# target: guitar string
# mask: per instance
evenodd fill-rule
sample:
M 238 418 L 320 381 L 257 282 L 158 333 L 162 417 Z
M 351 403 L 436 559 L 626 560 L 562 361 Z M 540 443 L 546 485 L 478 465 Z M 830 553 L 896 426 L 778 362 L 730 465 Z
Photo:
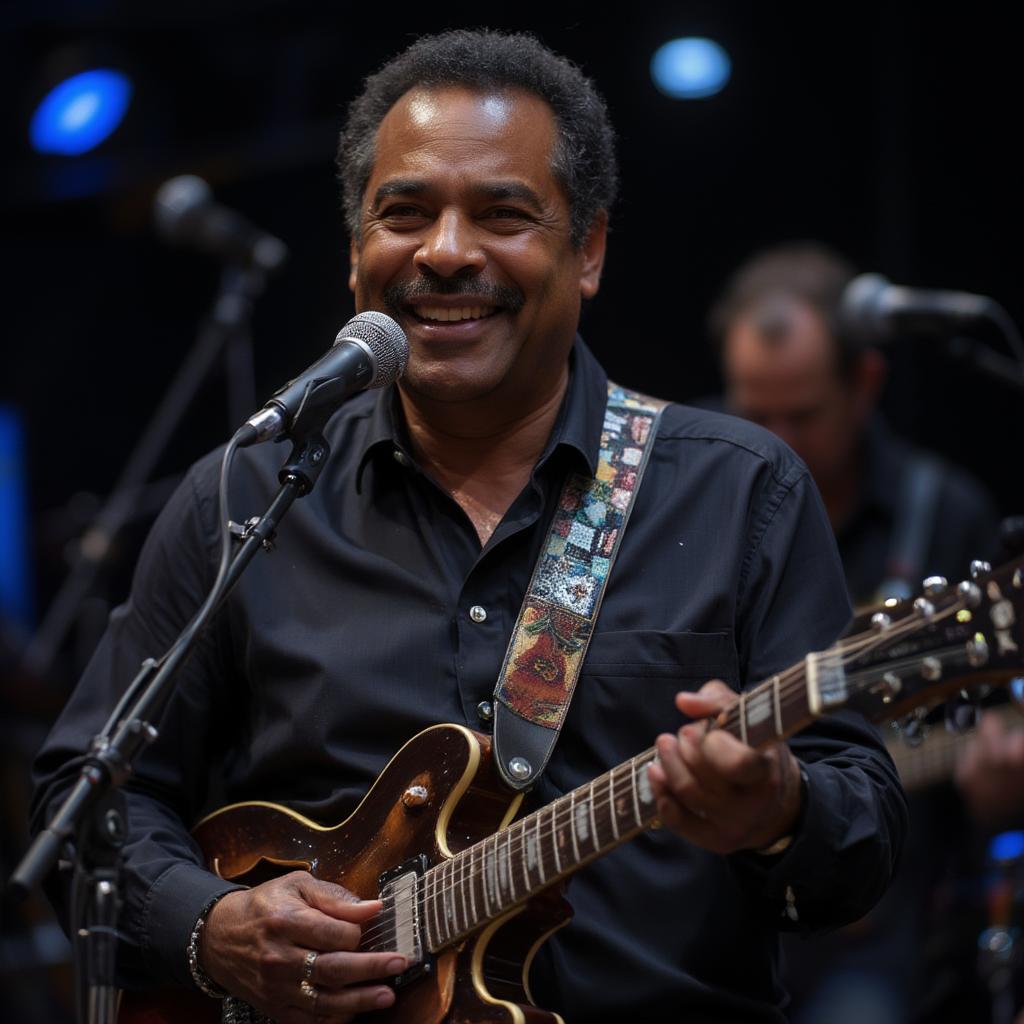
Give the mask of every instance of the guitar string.
M 425 899 L 445 899 L 452 893 L 461 891 L 463 900 L 463 918 L 467 920 L 465 892 L 467 881 L 471 887 L 478 878 L 485 887 L 487 868 L 484 864 L 485 858 L 490 857 L 484 846 L 495 836 L 489 836 L 444 862 L 433 867 L 422 878 Z M 523 854 L 532 833 L 537 838 L 539 859 L 552 861 L 553 867 L 558 854 L 548 858 L 540 847 L 540 840 L 553 838 L 557 842 L 559 830 L 569 823 L 575 811 L 568 794 L 509 828 L 518 828 L 517 834 L 509 837 L 505 854 L 510 860 Z M 819 654 L 821 661 L 828 667 L 845 667 L 865 652 L 891 642 L 918 629 L 920 624 L 915 616 L 909 616 L 882 633 L 862 633 Z M 805 672 L 802 664 L 796 664 L 778 675 L 779 697 L 780 704 L 787 698 L 805 691 Z M 713 727 L 724 728 L 739 721 L 753 694 L 773 695 L 776 682 L 772 679 L 747 693 L 747 700 L 731 705 L 722 724 Z M 624 766 L 621 765 L 573 793 L 588 788 L 593 790 L 600 785 L 602 789 L 608 789 L 619 782 L 609 777 Z M 602 810 L 615 800 L 620 800 L 633 793 L 630 788 L 630 794 L 610 796 L 603 794 L 590 800 L 595 810 Z M 959 601 L 929 618 L 929 623 L 941 621 L 960 610 L 964 606 Z M 640 761 L 649 755 L 656 756 L 651 747 L 624 764 L 630 764 L 635 775 L 636 767 L 647 767 Z M 390 925 L 382 924 L 377 930 L 371 929 L 363 936 L 363 942 L 376 938 Z M 495 863 L 496 885 L 499 906 L 502 898 L 499 866 Z M 442 885 L 443 869 L 449 869 L 454 880 Z M 872 673 L 868 670 L 847 676 L 847 682 Z M 453 898 L 451 915 L 458 927 L 458 912 Z M 477 848 L 481 851 L 481 868 L 474 866 Z M 547 813 L 550 820 L 546 823 L 540 821 L 540 815 Z M 563 873 L 555 870 L 551 882 Z M 465 868 L 467 857 L 470 864 L 468 873 Z M 511 865 L 508 869 L 510 882 L 512 870 Z M 406 900 L 416 899 L 411 894 Z M 829 666 L 828 661 L 838 663 Z

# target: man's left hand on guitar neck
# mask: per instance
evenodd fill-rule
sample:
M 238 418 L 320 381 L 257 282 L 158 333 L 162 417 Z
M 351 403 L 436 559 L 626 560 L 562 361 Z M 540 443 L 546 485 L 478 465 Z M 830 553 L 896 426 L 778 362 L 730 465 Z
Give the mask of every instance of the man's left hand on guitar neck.
M 724 729 L 709 728 L 709 721 L 738 701 L 736 693 L 719 680 L 707 682 L 698 692 L 677 693 L 676 706 L 694 721 L 683 726 L 676 735 L 664 734 L 657 738 L 658 759 L 648 770 L 662 822 L 689 841 L 713 852 L 727 855 L 744 849 L 769 853 L 781 848 L 779 841 L 791 835 L 799 819 L 803 796 L 799 763 L 783 741 L 758 749 L 747 746 Z

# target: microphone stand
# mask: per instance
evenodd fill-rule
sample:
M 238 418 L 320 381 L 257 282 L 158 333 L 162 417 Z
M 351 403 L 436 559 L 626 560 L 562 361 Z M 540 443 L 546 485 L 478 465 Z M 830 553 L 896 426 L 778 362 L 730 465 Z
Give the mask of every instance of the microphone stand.
M 951 357 L 967 363 L 973 369 L 1004 385 L 1024 393 L 1024 367 L 1018 362 L 971 338 L 960 336 L 955 336 L 947 341 L 947 351 Z
M 278 525 L 295 500 L 311 491 L 331 452 L 321 432 L 326 416 L 320 416 L 304 430 L 293 425 L 293 446 L 288 460 L 279 473 L 280 488 L 264 515 L 250 519 L 241 531 L 240 543 L 222 579 L 162 659 L 146 659 L 103 731 L 95 737 L 78 779 L 47 828 L 41 831 L 10 878 L 10 889 L 21 897 L 39 885 L 57 862 L 62 850 L 69 847 L 74 867 L 71 931 L 74 938 L 77 1015 L 80 1024 L 116 1024 L 117 992 L 115 981 L 116 926 L 121 899 L 119 879 L 122 846 L 128 833 L 122 787 L 131 774 L 135 760 L 158 736 L 156 725 L 173 694 L 175 674 L 256 553 L 261 549 L 270 551 Z
M 266 272 L 256 267 L 227 266 L 222 275 L 218 293 L 193 346 L 135 446 L 112 491 L 81 540 L 74 565 L 50 605 L 42 623 L 22 653 L 21 667 L 38 679 L 48 675 L 62 643 L 96 581 L 120 530 L 131 516 L 131 506 L 141 485 L 147 480 L 218 355 L 224 351 L 228 362 L 230 407 L 234 422 L 241 422 L 255 404 L 252 395 L 251 346 L 249 328 L 254 303 L 266 287 Z M 246 374 L 237 373 L 244 362 L 250 366 Z

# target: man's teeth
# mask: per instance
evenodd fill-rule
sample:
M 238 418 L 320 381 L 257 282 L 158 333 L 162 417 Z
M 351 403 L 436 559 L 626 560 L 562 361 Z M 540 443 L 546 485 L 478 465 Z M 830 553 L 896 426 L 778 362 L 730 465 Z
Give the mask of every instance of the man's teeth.
M 489 315 L 494 312 L 495 308 L 488 306 L 442 307 L 415 306 L 414 309 L 418 316 L 424 319 L 449 322 L 470 319 L 479 319 Z

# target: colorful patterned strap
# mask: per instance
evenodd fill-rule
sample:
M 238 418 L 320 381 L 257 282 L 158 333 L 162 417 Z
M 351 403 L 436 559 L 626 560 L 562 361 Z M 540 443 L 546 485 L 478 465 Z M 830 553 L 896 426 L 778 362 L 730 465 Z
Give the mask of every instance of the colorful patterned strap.
M 551 756 L 567 711 L 595 625 L 606 586 L 652 448 L 661 412 L 667 403 L 609 384 L 597 471 L 593 478 L 573 473 L 566 482 L 508 647 L 494 695 L 494 751 L 503 779 L 515 789 L 525 789 L 537 781 Z

